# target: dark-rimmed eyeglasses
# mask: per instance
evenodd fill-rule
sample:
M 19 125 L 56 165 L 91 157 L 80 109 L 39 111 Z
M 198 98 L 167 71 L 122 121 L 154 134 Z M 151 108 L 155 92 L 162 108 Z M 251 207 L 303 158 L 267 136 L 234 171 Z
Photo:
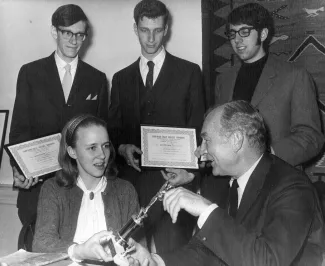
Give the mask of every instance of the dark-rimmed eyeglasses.
M 77 41 L 81 42 L 85 40 L 87 36 L 87 34 L 85 33 L 74 33 L 68 30 L 64 30 L 59 28 L 56 29 L 61 32 L 63 38 L 67 40 L 70 40 L 73 36 L 75 37 Z
M 248 37 L 253 29 L 256 29 L 253 27 L 243 27 L 241 28 L 237 31 L 236 31 L 232 29 L 230 30 L 225 32 L 225 35 L 229 38 L 227 39 L 231 40 L 236 38 L 236 35 L 238 32 L 239 36 L 244 37 Z

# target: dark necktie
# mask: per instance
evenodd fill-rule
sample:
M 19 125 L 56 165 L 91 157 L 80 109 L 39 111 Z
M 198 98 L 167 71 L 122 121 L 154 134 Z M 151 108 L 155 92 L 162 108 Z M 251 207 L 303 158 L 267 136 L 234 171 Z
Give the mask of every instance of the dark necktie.
M 147 64 L 149 69 L 146 79 L 146 88 L 148 89 L 152 89 L 153 85 L 153 77 L 154 67 L 154 63 L 152 61 L 148 61 Z
M 236 217 L 236 215 L 238 207 L 238 193 L 237 188 L 239 187 L 236 179 L 234 179 L 230 188 L 229 193 L 229 215 L 234 218 Z

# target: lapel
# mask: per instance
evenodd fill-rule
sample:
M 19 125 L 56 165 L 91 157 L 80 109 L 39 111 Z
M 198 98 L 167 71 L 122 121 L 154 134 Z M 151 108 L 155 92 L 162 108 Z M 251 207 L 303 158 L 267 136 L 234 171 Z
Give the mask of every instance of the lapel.
M 238 73 L 240 66 L 239 67 L 238 65 L 233 67 L 227 76 L 225 80 L 223 80 L 224 84 L 220 84 L 225 88 L 221 97 L 221 102 L 223 103 L 227 102 L 232 101 L 234 89 Z
M 175 63 L 171 54 L 169 54 L 166 50 L 166 56 L 163 64 L 161 69 L 154 86 L 154 92 L 156 96 L 156 101 L 162 100 L 166 100 L 163 96 L 165 91 L 170 87 L 171 83 L 176 81 L 177 83 L 178 79 L 177 76 L 178 70 L 176 62 Z M 173 88 L 177 88 L 178 87 L 174 84 L 173 83 Z
M 133 63 L 130 67 L 130 71 L 129 75 L 126 79 L 127 82 L 131 82 L 126 86 L 128 88 L 128 92 L 126 92 L 126 95 L 130 95 L 131 99 L 135 99 L 133 100 L 134 106 L 134 110 L 136 119 L 134 122 L 135 126 L 136 125 L 140 124 L 140 101 L 139 90 L 140 82 L 143 82 L 142 79 L 140 72 L 139 64 L 140 60 L 139 56 L 138 60 Z
M 266 177 L 269 172 L 269 169 L 271 165 L 271 161 L 270 157 L 266 154 L 264 154 L 250 177 L 245 189 L 236 217 L 236 221 L 241 222 L 244 217 L 254 203 L 256 199 L 259 195 L 261 191 L 265 181 Z
M 55 51 L 52 55 L 47 58 L 46 59 L 44 67 L 45 79 L 47 86 L 43 90 L 47 90 L 47 94 L 49 98 L 49 101 L 55 106 L 59 114 L 62 107 L 65 103 L 64 95 L 59 75 L 54 56 Z
M 85 76 L 84 73 L 84 63 L 79 57 L 78 62 L 78 63 L 75 75 L 71 89 L 67 102 L 70 104 L 76 100 L 76 96 L 78 92 L 78 89 L 82 87 L 79 85 L 83 83 L 82 82 Z
M 271 55 L 269 55 L 266 63 L 263 70 L 260 78 L 256 87 L 252 98 L 251 103 L 253 106 L 257 106 L 262 99 L 266 96 L 272 87 L 274 83 L 274 79 L 277 75 L 276 70 L 274 67 L 274 60 Z

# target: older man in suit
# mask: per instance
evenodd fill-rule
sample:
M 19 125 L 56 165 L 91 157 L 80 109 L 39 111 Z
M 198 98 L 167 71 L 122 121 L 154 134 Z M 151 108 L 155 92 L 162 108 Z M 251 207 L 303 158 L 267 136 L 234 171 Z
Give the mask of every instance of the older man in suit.
M 201 125 L 204 112 L 204 108 L 201 72 L 198 65 L 176 57 L 167 52 L 164 47 L 163 43 L 168 31 L 168 21 L 169 13 L 166 7 L 162 2 L 155 0 L 143 0 L 138 3 L 134 10 L 134 31 L 139 40 L 141 48 L 141 56 L 136 62 L 116 73 L 113 77 L 111 95 L 111 103 L 109 113 L 109 125 L 112 138 L 114 143 L 117 147 L 119 155 L 125 158 L 125 162 L 121 168 L 121 177 L 130 180 L 136 186 L 142 206 L 146 205 L 165 181 L 159 171 L 140 169 L 139 163 L 140 147 L 140 124 L 177 126 L 178 127 L 193 127 L 199 130 Z M 155 204 L 150 211 L 149 216 L 146 220 L 145 228 L 148 234 L 149 241 L 153 238 L 157 250 L 162 251 L 171 250 L 188 242 L 193 229 L 190 222 L 190 217 L 185 216 L 173 225 L 168 214 L 163 211 L 161 204 Z
M 108 106 L 108 92 L 106 75 L 78 58 L 78 53 L 88 35 L 89 23 L 85 14 L 79 6 L 70 4 L 59 7 L 52 16 L 52 24 L 51 33 L 57 44 L 57 50 L 48 57 L 24 65 L 20 70 L 17 82 L 17 90 L 9 138 L 11 144 L 26 141 L 50 134 L 61 132 L 64 125 L 72 116 L 82 113 L 91 113 L 107 120 Z M 20 188 L 17 204 L 20 220 L 24 224 L 30 221 L 36 214 L 37 201 L 41 185 L 37 178 L 27 179 L 13 166 L 14 186 Z
M 163 265 L 172 266 L 190 265 L 194 266 L 205 265 L 242 265 L 246 266 L 277 265 L 321 265 L 324 245 L 324 223 L 316 191 L 306 175 L 277 157 L 267 152 L 266 129 L 264 125 L 262 115 L 248 103 L 244 101 L 233 101 L 212 109 L 208 114 L 204 122 L 201 134 L 203 141 L 198 153 L 205 154 L 211 162 L 213 174 L 219 183 L 214 192 L 217 200 L 213 203 L 199 195 L 182 188 L 178 188 L 168 191 L 165 195 L 163 203 L 165 208 L 171 215 L 173 222 L 177 221 L 179 211 L 183 209 L 195 216 L 199 217 L 197 224 L 199 229 L 188 245 L 174 252 L 163 254 L 150 254 L 138 244 L 136 244 L 137 251 L 133 256 L 143 265 Z M 218 176 L 230 176 L 224 178 Z
M 262 115 L 269 130 L 271 149 L 276 155 L 294 166 L 300 165 L 310 160 L 320 152 L 324 142 L 324 138 L 322 134 L 319 113 L 317 106 L 316 93 L 313 81 L 308 73 L 304 70 L 296 67 L 292 64 L 280 61 L 268 53 L 268 47 L 274 32 L 273 20 L 268 10 L 256 3 L 250 3 L 235 8 L 228 16 L 226 27 L 226 34 L 234 51 L 241 60 L 241 66 L 232 68 L 229 72 L 225 72 L 217 77 L 215 91 L 215 102 L 220 104 L 233 100 L 246 100 L 259 110 Z

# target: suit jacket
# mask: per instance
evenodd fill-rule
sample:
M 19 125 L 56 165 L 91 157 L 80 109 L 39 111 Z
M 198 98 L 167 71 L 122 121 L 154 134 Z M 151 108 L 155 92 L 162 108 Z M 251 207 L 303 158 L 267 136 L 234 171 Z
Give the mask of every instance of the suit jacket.
M 183 127 L 195 127 L 199 134 L 205 109 L 203 100 L 203 96 L 201 72 L 199 66 L 195 64 L 166 53 L 165 59 L 152 91 L 153 97 L 153 108 L 148 115 L 152 125 L 163 125 Z M 110 136 L 117 148 L 121 144 L 133 144 L 140 148 L 140 126 L 142 119 L 141 114 L 141 87 L 143 83 L 139 68 L 139 58 L 136 62 L 118 72 L 113 76 L 111 94 L 111 104 L 109 110 L 109 124 Z M 176 224 L 172 224 L 170 217 L 163 209 L 161 203 L 156 203 L 150 210 L 148 217 L 145 222 L 146 233 L 150 240 L 153 233 L 157 250 L 162 251 L 170 250 L 177 247 L 188 243 L 192 233 L 194 224 L 190 222 L 191 218 L 187 213 L 183 213 Z M 131 181 L 136 186 L 140 201 L 140 205 L 144 206 L 148 204 L 150 200 L 157 192 L 165 181 L 162 176 L 159 170 L 146 171 L 144 170 L 140 173 L 126 165 L 123 158 L 120 169 L 121 177 Z
M 198 65 L 176 57 L 167 52 L 162 68 L 156 81 L 154 87 L 156 95 L 155 99 L 154 118 L 154 124 L 159 125 L 194 127 L 199 131 L 201 126 L 205 109 L 203 99 L 202 81 L 200 69 Z M 142 80 L 139 68 L 139 58 L 136 62 L 116 73 L 113 77 L 111 93 L 111 104 L 109 110 L 109 127 L 116 146 L 117 147 L 121 144 L 129 144 L 140 145 L 140 110 L 139 87 Z
M 106 75 L 79 59 L 75 76 L 67 104 L 65 101 L 64 95 L 53 52 L 53 54 L 48 57 L 27 64 L 21 67 L 18 77 L 16 96 L 13 113 L 9 138 L 10 143 L 17 143 L 60 132 L 67 121 L 75 115 L 83 113 L 89 113 L 99 116 L 107 121 L 108 105 L 108 92 Z M 18 207 L 31 207 L 36 213 L 36 203 L 37 199 L 36 195 L 31 196 L 33 189 L 22 192 L 27 196 L 22 198 L 21 192 L 18 198 Z M 30 197 L 34 197 L 31 203 L 29 200 Z M 89 97 L 95 100 L 85 100 Z
M 316 93 L 313 81 L 308 73 L 304 70 L 296 67 L 292 64 L 276 60 L 272 55 L 269 55 L 266 63 L 251 100 L 251 104 L 259 110 L 262 115 L 269 130 L 270 136 L 270 143 L 277 156 L 293 165 L 299 165 L 311 159 L 318 154 L 322 147 L 324 142 L 324 138 L 321 132 L 321 128 L 319 112 L 316 99 Z M 229 71 L 218 76 L 216 81 L 215 94 L 216 95 L 215 102 L 221 104 L 232 100 L 234 87 L 238 73 L 239 67 L 235 67 Z
M 316 192 L 306 175 L 292 167 L 280 159 L 272 155 L 264 154 L 248 181 L 235 219 L 228 215 L 227 208 L 228 195 L 223 192 L 229 190 L 229 183 L 221 179 L 220 185 L 215 193 L 223 195 L 217 199 L 218 208 L 212 212 L 201 229 L 193 238 L 189 244 L 180 250 L 173 253 L 161 255 L 167 266 L 174 265 L 245 265 L 249 266 L 272 265 L 321 265 L 324 239 L 324 225 L 319 203 Z

